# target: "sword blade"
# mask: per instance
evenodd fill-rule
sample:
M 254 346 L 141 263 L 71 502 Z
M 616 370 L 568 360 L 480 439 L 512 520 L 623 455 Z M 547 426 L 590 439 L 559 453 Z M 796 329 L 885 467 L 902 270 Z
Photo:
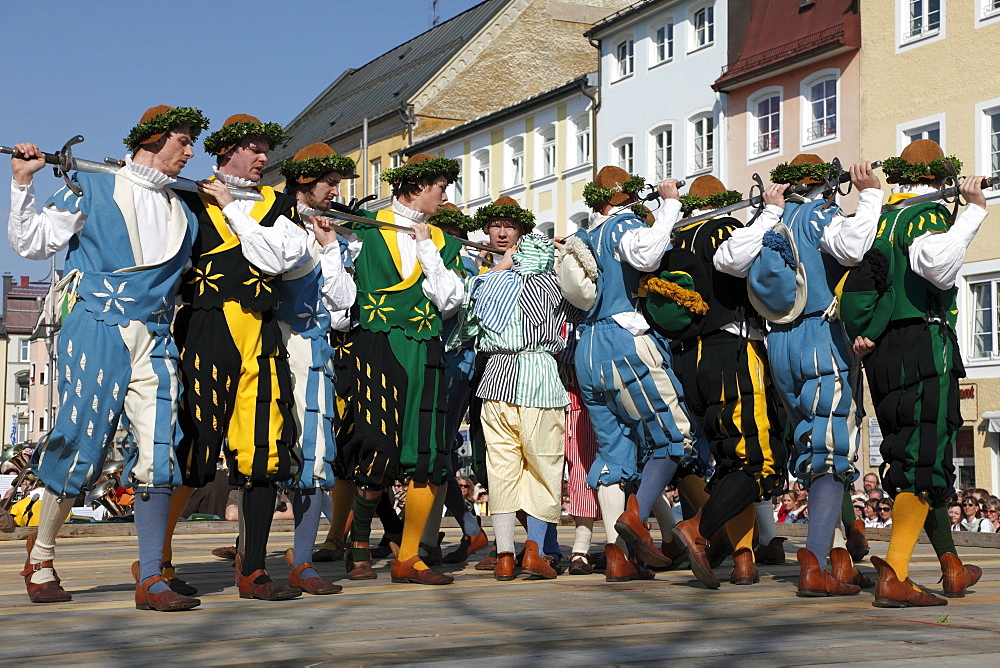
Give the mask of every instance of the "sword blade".
M 919 204 L 955 197 L 959 192 L 958 186 L 953 186 L 936 191 L 913 197 L 907 198 L 891 205 L 886 205 L 881 208 L 883 212 L 902 209 Z M 981 186 L 984 189 L 1000 184 L 1000 176 L 995 176 L 982 179 Z
M 329 209 L 323 212 L 323 217 L 339 220 L 370 225 L 381 228 L 407 232 L 412 232 L 412 228 L 365 217 L 346 213 L 332 209 Z M 466 246 L 493 253 L 503 255 L 506 251 L 491 246 L 455 237 L 452 237 L 457 241 Z M 340 233 L 353 233 L 351 229 L 338 225 L 334 225 L 336 231 Z

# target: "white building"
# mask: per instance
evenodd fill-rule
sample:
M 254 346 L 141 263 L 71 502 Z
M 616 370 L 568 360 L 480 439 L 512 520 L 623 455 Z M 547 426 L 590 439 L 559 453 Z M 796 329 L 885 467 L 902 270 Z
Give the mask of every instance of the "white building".
M 614 164 L 653 183 L 669 177 L 690 180 L 699 175 L 712 173 L 725 183 L 726 98 L 710 88 L 727 61 L 727 2 L 723 0 L 649 0 L 637 3 L 602 20 L 585 34 L 599 44 L 600 58 L 599 74 L 600 102 L 596 126 L 597 165 Z

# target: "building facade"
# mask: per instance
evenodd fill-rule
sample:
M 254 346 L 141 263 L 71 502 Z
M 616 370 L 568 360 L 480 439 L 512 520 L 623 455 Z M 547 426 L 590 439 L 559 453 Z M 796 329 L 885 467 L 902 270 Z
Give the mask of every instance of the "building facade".
M 727 112 L 725 96 L 713 91 L 711 84 L 727 61 L 728 2 L 721 0 L 652 0 L 637 3 L 599 22 L 586 34 L 598 45 L 600 101 L 595 136 L 597 166 L 613 164 L 654 183 L 669 177 L 690 180 L 701 174 L 712 174 L 725 181 Z
M 3 446 L 28 444 L 34 418 L 29 409 L 29 391 L 37 370 L 31 362 L 31 336 L 39 316 L 47 288 L 30 285 L 28 277 L 22 276 L 17 283 L 10 274 L 3 276 L 2 298 L 3 302 L 3 318 L 0 327 L 0 338 L 5 341 L 2 382 L 3 396 Z
M 994 63 L 1000 59 L 1000 4 L 991 0 L 888 0 L 865 4 L 862 14 L 861 85 L 861 152 L 866 158 L 879 159 L 896 155 L 913 139 L 928 138 L 939 142 L 947 155 L 954 155 L 964 163 L 962 174 L 1000 175 L 1000 89 L 991 73 L 970 65 L 975 62 Z M 1000 331 L 998 303 L 1000 286 L 1000 238 L 990 230 L 1000 215 L 1000 187 L 988 193 L 989 217 L 968 250 L 959 281 L 959 321 L 957 332 L 967 375 L 961 384 L 961 405 L 964 422 L 953 457 L 960 487 L 978 486 L 1000 493 Z M 878 464 L 877 433 L 865 429 L 865 463 L 871 468 Z
M 727 169 L 728 187 L 746 193 L 756 172 L 767 185 L 771 169 L 801 153 L 815 154 L 828 163 L 838 157 L 845 168 L 860 159 L 860 73 L 861 21 L 856 0 L 831 0 L 803 3 L 798 0 L 754 0 L 729 3 L 730 60 L 712 88 L 728 96 Z M 853 196 L 840 203 L 850 210 L 857 197 Z
M 504 195 L 512 197 L 523 207 L 532 210 L 536 217 L 536 230 L 551 237 L 572 234 L 586 221 L 589 212 L 583 201 L 583 188 L 592 177 L 591 144 L 591 112 L 596 79 L 595 75 L 584 75 L 562 85 L 518 103 L 415 143 L 406 149 L 407 154 L 426 152 L 458 160 L 462 168 L 459 179 L 449 187 L 449 199 L 471 216 L 479 208 Z

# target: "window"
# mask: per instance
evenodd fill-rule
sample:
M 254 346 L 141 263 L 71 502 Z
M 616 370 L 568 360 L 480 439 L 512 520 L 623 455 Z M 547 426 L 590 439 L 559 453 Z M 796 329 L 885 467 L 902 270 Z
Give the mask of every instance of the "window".
M 634 70 L 634 40 L 628 39 L 621 42 L 616 46 L 615 55 L 617 70 L 617 78 L 623 78 L 631 75 Z
M 397 151 L 390 154 L 391 168 L 397 168 L 403 165 L 402 155 L 403 155 L 402 151 Z
M 21 338 L 19 342 L 19 362 L 28 362 L 30 358 L 30 342 L 28 338 Z
M 44 386 L 48 384 L 47 381 L 47 370 L 44 365 L 39 372 L 40 384 Z
M 751 137 L 753 142 L 749 156 L 754 157 L 770 154 L 780 150 L 781 102 L 781 92 L 769 91 L 751 98 L 749 105 L 753 124 Z
M 490 158 L 488 149 L 483 149 L 473 155 L 476 172 L 476 180 L 475 197 L 488 197 L 490 194 Z
M 943 112 L 931 116 L 915 119 L 906 123 L 897 125 L 897 151 L 901 151 L 912 142 L 919 139 L 927 139 L 937 142 L 947 154 L 946 141 L 946 116 Z M 980 139 L 985 142 L 985 137 Z
M 903 41 L 911 41 L 937 34 L 941 26 L 941 0 L 906 0 L 906 13 L 903 36 Z
M 691 121 L 692 153 L 692 159 L 688 169 L 690 173 L 712 170 L 714 163 L 714 120 L 711 114 L 695 118 Z
M 666 126 L 653 131 L 651 139 L 651 152 L 653 159 L 652 171 L 654 176 L 654 180 L 658 182 L 671 177 L 673 170 L 672 159 L 673 161 L 673 141 L 672 126 Z
M 357 178 L 347 180 L 347 193 L 348 201 L 353 200 L 357 198 Z
M 975 173 L 984 174 L 991 177 L 1000 177 L 1000 98 L 976 104 L 977 124 L 975 142 L 977 150 Z M 992 198 L 1000 196 L 1000 184 L 986 191 L 986 196 Z
M 540 135 L 542 150 L 541 155 L 542 159 L 541 170 L 541 175 L 546 176 L 553 175 L 556 171 L 556 132 L 554 126 L 549 126 L 541 130 Z
M 915 128 L 904 132 L 906 140 L 903 144 L 908 144 L 920 139 L 928 139 L 940 144 L 940 127 L 937 123 L 924 126 L 919 128 Z
M 510 187 L 524 184 L 524 138 L 519 136 L 511 139 L 507 143 L 507 152 L 508 162 L 505 187 Z
M 575 130 L 574 147 L 575 151 L 573 164 L 578 165 L 589 162 L 591 158 L 591 137 L 589 119 L 588 115 L 581 115 L 574 124 Z
M 997 287 L 1000 281 L 996 280 L 969 282 L 969 297 L 971 301 L 969 312 L 972 319 L 970 330 L 971 338 L 968 358 L 974 360 L 991 359 L 998 355 L 997 342 L 998 338 L 997 321 Z
M 455 181 L 450 186 L 449 199 L 452 203 L 459 204 L 464 201 L 464 166 L 462 158 L 455 158 L 455 160 L 459 165 L 459 170 Z
M 807 100 L 806 139 L 805 143 L 815 142 L 836 136 L 838 131 L 838 114 L 837 77 L 832 77 L 806 84 L 805 96 Z
M 975 473 L 974 435 L 971 427 L 959 429 L 955 443 L 952 447 L 952 459 L 955 470 L 957 487 L 961 490 L 976 488 Z
M 46 428 L 46 420 L 44 415 L 40 415 L 38 419 L 38 432 L 45 432 Z
M 29 397 L 29 387 L 18 387 L 18 401 L 22 403 L 27 402 Z
M 709 46 L 714 43 L 714 5 L 709 5 L 695 11 L 692 17 L 692 50 Z
M 554 238 L 555 234 L 555 226 L 554 222 L 542 222 L 537 225 L 536 233 L 544 235 L 550 239 Z
M 17 439 L 18 443 L 27 443 L 29 439 L 31 422 L 25 421 L 18 421 L 17 426 Z
M 629 137 L 614 144 L 614 153 L 617 159 L 617 166 L 630 174 L 633 174 L 634 160 L 634 153 L 633 140 Z
M 370 189 L 371 193 L 381 198 L 381 185 L 382 163 L 380 158 L 371 161 L 371 185 Z
M 980 8 L 978 15 L 981 20 L 1000 19 L 1000 0 L 978 0 Z
M 652 60 L 653 64 L 657 64 L 671 60 L 674 54 L 674 24 L 671 22 L 657 28 L 653 34 L 653 47 Z

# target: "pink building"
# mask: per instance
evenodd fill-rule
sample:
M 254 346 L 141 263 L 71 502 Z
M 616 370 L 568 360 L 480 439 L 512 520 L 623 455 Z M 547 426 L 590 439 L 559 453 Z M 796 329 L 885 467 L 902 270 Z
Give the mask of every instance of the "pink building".
M 856 0 L 750 0 L 729 5 L 729 62 L 712 88 L 728 95 L 728 187 L 746 193 L 756 172 L 767 185 L 769 172 L 780 163 L 791 161 L 798 153 L 814 153 L 827 162 L 838 156 L 845 168 L 860 159 L 860 79 L 859 75 L 860 19 Z

